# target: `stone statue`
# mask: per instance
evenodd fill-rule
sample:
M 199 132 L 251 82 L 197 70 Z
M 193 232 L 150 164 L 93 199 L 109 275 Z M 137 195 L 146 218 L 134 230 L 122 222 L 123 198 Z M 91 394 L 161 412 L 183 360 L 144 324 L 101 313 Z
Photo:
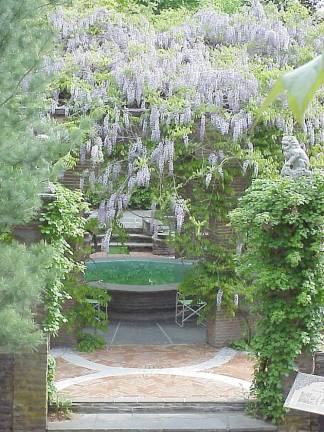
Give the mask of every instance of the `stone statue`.
M 289 176 L 293 178 L 298 178 L 301 176 L 310 175 L 310 171 L 309 168 L 310 164 L 309 159 L 305 151 L 300 144 L 295 136 L 284 136 L 282 140 L 282 148 L 284 155 L 285 159 L 285 163 L 281 171 L 281 175 L 285 176 Z

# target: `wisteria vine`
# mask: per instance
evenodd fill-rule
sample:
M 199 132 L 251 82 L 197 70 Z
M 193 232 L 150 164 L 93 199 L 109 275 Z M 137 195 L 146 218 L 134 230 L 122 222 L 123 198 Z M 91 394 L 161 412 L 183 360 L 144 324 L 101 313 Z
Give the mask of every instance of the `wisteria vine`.
M 154 174 L 161 179 L 173 176 L 177 148 L 205 148 L 208 154 L 210 135 L 240 144 L 249 154 L 253 154 L 253 146 L 247 138 L 252 133 L 257 108 L 279 72 L 295 66 L 302 60 L 301 53 L 307 48 L 310 54 L 322 52 L 324 45 L 324 38 L 321 34 L 320 27 L 310 16 L 306 19 L 290 19 L 272 6 L 265 9 L 258 0 L 254 0 L 251 5 L 232 15 L 212 9 L 204 9 L 194 13 L 190 19 L 161 33 L 143 16 L 127 16 L 102 8 L 94 10 L 90 15 L 77 14 L 59 7 L 50 19 L 58 35 L 60 50 L 58 59 L 46 59 L 44 66 L 48 72 L 58 72 L 69 75 L 69 89 L 55 88 L 52 93 L 52 112 L 62 106 L 71 118 L 86 115 L 98 108 L 101 113 L 80 149 L 80 161 L 83 165 L 90 159 L 90 168 L 86 169 L 80 179 L 80 188 L 84 188 L 86 182 L 90 187 L 99 186 L 102 198 L 98 213 L 100 223 L 108 229 L 102 246 L 108 249 L 111 232 L 111 221 L 127 207 L 132 192 L 136 186 L 148 186 Z M 311 146 L 324 142 L 324 116 L 320 94 L 307 112 L 303 133 Z M 263 120 L 266 125 L 275 126 L 285 133 L 293 133 L 295 125 L 286 108 L 284 97 L 277 106 L 264 114 Z M 208 167 L 204 175 L 205 184 L 208 189 L 213 176 L 222 175 L 222 165 L 225 155 L 209 152 Z M 175 214 L 178 232 L 180 231 L 187 211 L 184 199 L 178 195 L 176 186 L 172 206 Z M 242 162 L 242 171 L 246 172 L 249 166 L 254 167 L 254 174 L 258 175 L 258 166 L 251 156 Z

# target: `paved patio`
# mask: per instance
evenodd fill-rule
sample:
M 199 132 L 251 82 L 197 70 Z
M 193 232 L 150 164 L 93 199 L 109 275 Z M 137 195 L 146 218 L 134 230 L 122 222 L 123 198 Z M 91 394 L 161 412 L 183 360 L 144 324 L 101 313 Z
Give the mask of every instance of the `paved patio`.
M 185 327 L 181 328 L 173 321 L 154 321 L 150 320 L 146 321 L 111 321 L 108 326 L 108 331 L 102 332 L 102 331 L 97 332 L 104 337 L 108 346 L 127 345 L 159 345 L 182 344 L 202 344 L 206 342 L 206 327 L 198 325 L 194 322 L 187 322 Z
M 214 401 L 240 401 L 248 398 L 253 368 L 253 361 L 245 354 L 229 348 L 215 349 L 205 344 L 195 345 L 143 346 L 114 346 L 92 353 L 81 353 L 66 349 L 56 349 L 51 352 L 57 358 L 57 379 L 56 384 L 59 391 L 73 400 L 93 400 L 98 398 L 117 401 L 130 400 L 157 401 L 177 400 Z

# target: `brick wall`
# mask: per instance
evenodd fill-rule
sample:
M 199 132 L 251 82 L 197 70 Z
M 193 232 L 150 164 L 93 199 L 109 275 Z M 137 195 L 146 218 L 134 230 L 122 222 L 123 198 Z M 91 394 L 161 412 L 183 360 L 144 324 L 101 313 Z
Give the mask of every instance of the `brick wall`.
M 0 353 L 0 432 L 45 432 L 47 424 L 47 345 L 44 345 L 35 352 L 31 353 L 24 353 L 15 355 L 8 353 Z

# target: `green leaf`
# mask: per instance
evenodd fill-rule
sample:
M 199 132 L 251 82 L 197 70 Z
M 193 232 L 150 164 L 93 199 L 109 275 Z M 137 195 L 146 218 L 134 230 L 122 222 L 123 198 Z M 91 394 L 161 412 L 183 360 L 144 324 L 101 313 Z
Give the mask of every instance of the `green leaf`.
M 311 101 L 315 93 L 324 83 L 324 53 L 311 61 L 294 70 L 283 75 L 276 83 L 270 93 L 265 100 L 261 107 L 260 112 L 261 113 L 282 93 L 286 90 L 288 97 L 288 102 L 291 109 L 297 120 L 301 124 L 303 124 L 304 114 L 310 101 Z

